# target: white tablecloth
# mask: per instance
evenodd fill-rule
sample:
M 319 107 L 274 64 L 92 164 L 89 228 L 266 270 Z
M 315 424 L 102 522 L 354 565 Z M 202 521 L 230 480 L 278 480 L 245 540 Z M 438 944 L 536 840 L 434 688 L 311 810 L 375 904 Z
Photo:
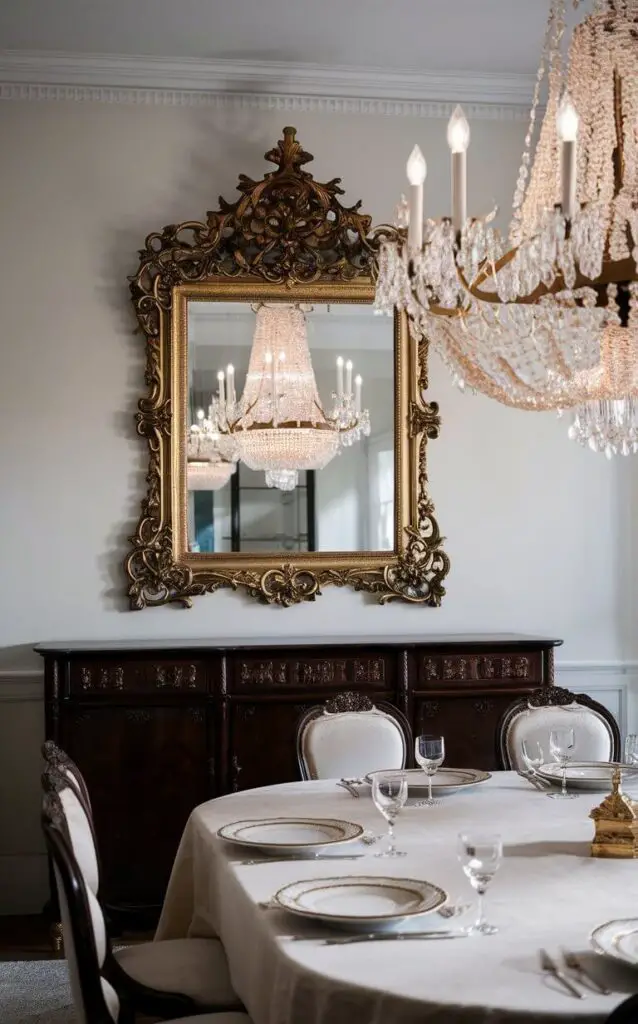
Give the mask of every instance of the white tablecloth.
M 588 855 L 594 826 L 587 814 L 605 794 L 586 793 L 571 801 L 551 800 L 513 773 L 496 773 L 487 783 L 443 798 L 434 808 L 405 807 L 397 826 L 398 843 L 409 855 L 395 860 L 374 858 L 378 846 L 364 847 L 364 860 L 306 861 L 242 864 L 256 855 L 220 841 L 214 833 L 224 824 L 244 818 L 290 815 L 345 818 L 380 833 L 385 826 L 366 789 L 357 801 L 330 782 L 302 782 L 254 790 L 209 801 L 192 812 L 177 855 L 158 931 L 157 938 L 219 935 L 226 947 L 234 986 L 256 1024 L 475 1024 L 514 1024 L 518 1022 L 603 1022 L 616 1005 L 638 988 L 638 971 L 588 953 L 588 936 L 595 926 L 615 917 L 638 916 L 638 862 L 594 859 Z M 487 894 L 488 918 L 501 929 L 495 936 L 444 941 L 374 942 L 343 947 L 320 944 L 321 927 L 257 905 L 289 881 L 338 875 L 375 874 L 428 879 L 446 889 L 452 899 L 472 900 L 473 893 L 456 859 L 456 842 L 459 831 L 480 828 L 502 834 L 505 858 Z M 585 959 L 614 992 L 610 997 L 590 994 L 582 1002 L 566 994 L 557 982 L 540 974 L 539 948 L 558 954 L 562 948 L 585 953 Z M 308 935 L 308 941 L 291 942 L 291 934 Z

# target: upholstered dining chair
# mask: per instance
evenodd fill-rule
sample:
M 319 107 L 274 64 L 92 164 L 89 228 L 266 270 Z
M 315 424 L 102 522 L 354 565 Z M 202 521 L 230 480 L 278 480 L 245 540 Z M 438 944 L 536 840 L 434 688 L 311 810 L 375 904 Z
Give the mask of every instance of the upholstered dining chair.
M 134 1020 L 134 1009 L 122 1000 L 106 975 L 108 944 L 103 917 L 99 903 L 84 881 L 82 872 L 75 856 L 67 824 L 67 816 L 59 795 L 53 791 L 44 795 L 42 810 L 42 823 L 47 849 L 52 861 L 62 919 L 71 990 L 78 1024 L 127 1024 Z M 250 1024 L 250 1019 L 244 1012 L 210 1013 L 172 1019 L 174 1024 Z
M 526 767 L 522 753 L 522 741 L 539 743 L 549 761 L 549 735 L 554 728 L 573 727 L 575 740 L 574 759 L 582 761 L 614 761 L 620 758 L 620 733 L 618 725 L 612 713 L 601 704 L 585 694 L 575 694 L 562 687 L 550 686 L 537 689 L 527 696 L 516 700 L 504 712 L 497 730 L 498 757 L 503 768 L 520 770 Z
M 67 776 L 50 767 L 45 772 L 42 780 L 45 797 L 54 797 L 64 828 L 67 844 L 87 891 L 90 905 L 99 909 L 100 929 L 105 931 L 105 952 L 101 965 L 103 974 L 115 990 L 119 999 L 136 1012 L 167 1019 L 205 1011 L 243 1009 L 232 987 L 225 952 L 220 940 L 215 938 L 185 938 L 140 943 L 113 950 L 105 929 L 103 911 L 99 901 L 99 866 L 93 829 L 82 800 Z
M 412 739 L 410 725 L 401 711 L 388 703 L 381 701 L 374 705 L 367 696 L 353 692 L 343 692 L 331 698 L 322 705 L 313 707 L 304 713 L 297 726 L 297 753 L 301 776 L 304 780 L 325 778 L 362 777 L 374 770 L 403 768 L 411 755 Z

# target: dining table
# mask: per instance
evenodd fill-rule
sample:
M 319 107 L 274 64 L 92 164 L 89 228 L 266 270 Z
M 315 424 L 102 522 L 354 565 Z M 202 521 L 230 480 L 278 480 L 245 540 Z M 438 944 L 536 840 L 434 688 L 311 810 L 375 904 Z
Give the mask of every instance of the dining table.
M 638 990 L 638 969 L 597 954 L 590 947 L 590 932 L 606 921 L 634 916 L 638 907 L 638 863 L 630 859 L 603 859 L 590 856 L 595 824 L 588 815 L 606 794 L 579 790 L 574 800 L 552 799 L 514 771 L 494 772 L 485 782 L 440 796 L 434 806 L 421 806 L 411 797 L 396 819 L 397 846 L 407 854 L 396 858 L 376 857 L 384 848 L 386 823 L 372 801 L 370 785 L 356 786 L 356 799 L 335 780 L 303 781 L 253 789 L 210 800 L 191 811 L 176 857 L 155 938 L 219 936 L 226 950 L 232 981 L 254 1024 L 524 1024 L 574 1021 L 602 1024 L 617 1005 Z M 503 859 L 486 893 L 486 917 L 498 930 L 496 934 L 403 941 L 363 941 L 346 945 L 325 943 L 347 933 L 272 907 L 273 894 L 292 881 L 365 875 L 429 881 L 445 890 L 451 903 L 472 904 L 472 908 L 451 923 L 435 912 L 400 929 L 457 928 L 473 921 L 475 894 L 456 856 L 459 833 L 499 833 L 503 843 Z M 345 820 L 362 826 L 376 841 L 356 841 L 326 849 L 322 858 L 271 856 L 220 839 L 218 829 L 239 820 L 293 817 Z M 561 963 L 565 951 L 576 953 L 595 983 L 576 985 L 584 998 L 577 998 L 556 978 L 541 969 L 541 949 Z M 601 985 L 611 991 L 606 995 L 595 990 Z

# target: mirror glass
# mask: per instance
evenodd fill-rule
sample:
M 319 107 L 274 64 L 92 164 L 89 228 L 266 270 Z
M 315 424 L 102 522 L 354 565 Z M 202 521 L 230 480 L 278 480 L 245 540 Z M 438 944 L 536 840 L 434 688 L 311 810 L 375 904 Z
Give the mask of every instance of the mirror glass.
M 374 315 L 371 305 L 342 303 L 293 305 L 190 300 L 188 306 L 188 398 L 187 431 L 188 541 L 191 552 L 233 553 L 392 551 L 394 547 L 395 454 L 394 429 L 395 362 L 392 320 Z M 284 429 L 289 451 L 303 451 L 315 468 L 291 470 L 281 454 Z M 276 450 L 280 462 L 270 474 L 263 466 Z

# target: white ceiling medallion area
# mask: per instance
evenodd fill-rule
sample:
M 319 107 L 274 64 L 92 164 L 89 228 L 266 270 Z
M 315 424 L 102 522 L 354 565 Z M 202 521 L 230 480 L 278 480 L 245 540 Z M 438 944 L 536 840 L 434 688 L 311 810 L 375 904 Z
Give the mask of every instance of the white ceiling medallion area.
M 499 73 L 422 72 L 271 62 L 185 59 L 12 51 L 0 51 L 0 99 L 44 100 L 84 100 L 109 103 L 246 108 L 265 110 L 448 118 L 455 103 L 463 102 L 470 118 L 493 120 L 524 120 L 527 116 L 534 83 L 534 76 Z

